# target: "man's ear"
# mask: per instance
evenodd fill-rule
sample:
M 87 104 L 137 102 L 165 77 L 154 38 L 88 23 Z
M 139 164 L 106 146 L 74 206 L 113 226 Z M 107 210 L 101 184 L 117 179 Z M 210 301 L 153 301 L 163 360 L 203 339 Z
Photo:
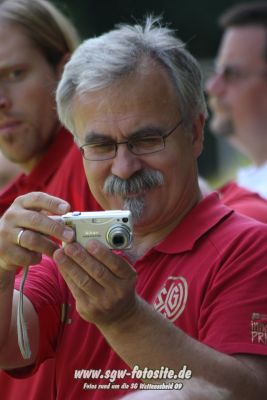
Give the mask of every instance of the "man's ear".
M 67 63 L 70 58 L 70 53 L 65 53 L 67 54 L 64 54 L 57 66 L 56 68 L 56 72 L 58 77 L 58 79 L 60 79 L 63 72 L 64 67 L 66 63 Z
M 196 158 L 198 158 L 202 152 L 203 148 L 204 136 L 204 132 L 205 118 L 203 114 L 199 114 L 192 124 L 192 141 L 193 153 Z

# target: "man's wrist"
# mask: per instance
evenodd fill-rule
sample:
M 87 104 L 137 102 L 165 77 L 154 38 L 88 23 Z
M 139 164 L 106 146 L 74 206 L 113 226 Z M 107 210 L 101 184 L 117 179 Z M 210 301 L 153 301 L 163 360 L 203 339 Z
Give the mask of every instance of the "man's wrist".
M 110 335 L 115 337 L 119 334 L 127 333 L 131 332 L 136 329 L 139 325 L 139 319 L 140 323 L 146 313 L 146 308 L 150 306 L 144 301 L 140 297 L 136 296 L 134 304 L 129 308 L 128 312 L 124 313 L 121 317 L 113 321 L 106 324 L 101 324 L 97 325 L 98 329 L 101 331 L 104 336 L 110 336 Z
M 1 268 L 1 265 L 0 267 L 0 291 L 3 291 L 11 286 L 13 287 L 15 276 L 15 271 L 11 271 Z

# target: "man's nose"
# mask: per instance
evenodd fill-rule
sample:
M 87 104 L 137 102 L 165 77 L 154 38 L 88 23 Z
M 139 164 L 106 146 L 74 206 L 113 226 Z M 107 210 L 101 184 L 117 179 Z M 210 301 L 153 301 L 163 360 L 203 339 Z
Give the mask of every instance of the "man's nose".
M 209 77 L 206 82 L 205 86 L 206 92 L 210 95 L 217 95 L 221 93 L 224 89 L 225 87 L 224 82 L 220 74 L 216 73 L 215 73 Z
M 116 157 L 112 160 L 112 165 L 111 170 L 112 174 L 122 179 L 127 179 L 142 168 L 142 162 L 139 156 L 137 156 L 131 153 L 128 148 L 126 144 L 122 144 L 118 146 Z

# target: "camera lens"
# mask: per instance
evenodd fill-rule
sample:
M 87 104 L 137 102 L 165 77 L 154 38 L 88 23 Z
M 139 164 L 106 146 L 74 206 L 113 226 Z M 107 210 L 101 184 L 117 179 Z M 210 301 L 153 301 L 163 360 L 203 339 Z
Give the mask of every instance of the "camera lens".
M 112 244 L 113 242 L 114 247 L 120 247 L 120 248 L 124 246 L 125 238 L 124 236 L 120 234 L 115 234 L 117 235 L 114 235 L 112 239 Z
M 111 226 L 106 235 L 106 238 L 107 242 L 111 248 L 116 249 L 121 249 L 129 247 L 131 243 L 131 232 L 128 226 L 126 226 L 122 224 L 119 224 Z

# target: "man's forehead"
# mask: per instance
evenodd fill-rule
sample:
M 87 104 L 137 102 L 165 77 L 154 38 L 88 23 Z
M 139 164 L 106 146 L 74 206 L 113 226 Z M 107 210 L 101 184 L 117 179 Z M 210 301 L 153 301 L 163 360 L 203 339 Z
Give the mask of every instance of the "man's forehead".
M 3 27 L 0 23 L 0 37 L 5 31 L 5 40 L 0 41 L 0 68 L 5 68 L 17 64 L 31 63 L 32 59 L 30 55 L 34 52 L 35 54 L 39 51 L 30 39 L 23 30 L 15 26 L 14 28 L 11 24 L 6 24 L 5 23 Z M 34 55 L 31 56 L 34 57 Z
M 137 128 L 144 123 L 160 122 L 172 117 L 179 109 L 176 90 L 167 73 L 159 67 L 154 70 L 145 68 L 144 73 L 139 71 L 116 81 L 116 82 L 108 87 L 92 92 L 86 92 L 85 89 L 83 94 L 76 94 L 73 99 L 73 118 L 75 126 L 77 132 L 84 132 L 90 127 L 107 123 L 114 123 L 122 129 L 122 131 L 130 129 L 135 126 Z
M 161 108 L 165 110 L 169 108 L 178 107 L 177 95 L 174 87 L 165 79 L 157 81 L 154 76 L 147 80 L 143 79 L 127 79 L 119 81 L 109 87 L 92 92 L 85 92 L 82 94 L 76 94 L 73 99 L 74 114 L 80 111 L 86 111 L 86 113 L 92 113 L 101 116 L 101 114 L 123 118 L 128 115 L 135 112 L 141 113 L 160 109 Z
M 74 112 L 85 111 L 88 115 L 93 114 L 99 117 L 105 115 L 109 118 L 115 117 L 116 118 L 127 118 L 128 113 L 130 116 L 132 113 L 145 114 L 146 110 L 150 108 L 154 108 L 160 106 L 173 107 L 173 99 L 168 97 L 163 96 L 158 98 L 156 97 L 151 98 L 143 97 L 134 97 L 127 93 L 122 97 L 116 96 L 116 92 L 113 96 L 109 96 L 104 94 L 98 98 L 93 94 L 89 94 L 81 96 L 75 98 L 73 102 L 73 106 Z
M 156 125 L 160 124 L 164 125 L 164 121 L 173 118 L 171 117 L 179 111 L 177 105 L 165 98 L 162 102 L 160 102 L 151 104 L 147 101 L 140 100 L 139 102 L 131 102 L 131 99 L 126 97 L 124 102 L 116 102 L 114 98 L 110 97 L 111 98 L 104 97 L 98 101 L 88 102 L 85 97 L 84 99 L 80 99 L 74 103 L 73 113 L 76 130 L 82 133 L 89 130 L 101 131 L 108 126 L 112 126 L 126 131 L 143 127 L 145 125 Z
M 247 25 L 249 26 L 244 26 L 227 28 L 223 36 L 221 44 L 219 50 L 218 59 L 225 59 L 229 61 L 244 61 L 252 63 L 259 61 L 264 61 L 264 57 L 265 49 L 267 46 L 267 31 L 264 27 L 255 25 Z

